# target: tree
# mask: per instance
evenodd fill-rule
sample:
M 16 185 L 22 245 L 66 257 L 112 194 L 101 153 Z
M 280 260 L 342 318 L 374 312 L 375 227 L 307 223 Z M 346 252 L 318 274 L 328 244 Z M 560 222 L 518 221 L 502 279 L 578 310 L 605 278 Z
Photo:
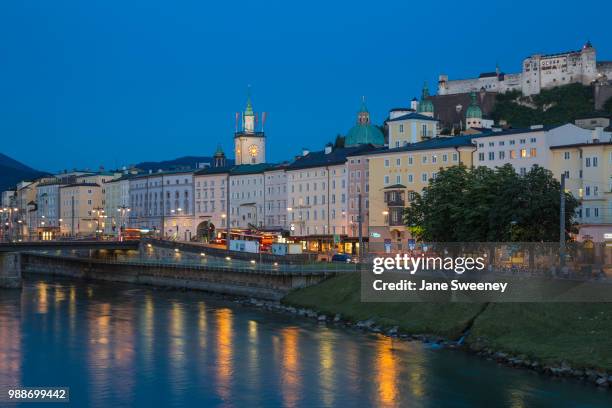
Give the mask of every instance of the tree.
M 413 235 L 422 240 L 432 242 L 496 242 L 519 241 L 526 242 L 557 241 L 559 236 L 560 183 L 553 177 L 550 171 L 536 166 L 524 176 L 518 175 L 510 164 L 494 169 L 483 167 L 468 169 L 463 165 L 442 169 L 435 180 L 431 180 L 429 186 L 424 189 L 422 195 L 416 195 L 409 208 L 405 211 L 404 220 Z M 570 194 L 566 192 L 566 223 L 569 233 L 573 225 L 573 214 L 580 203 Z

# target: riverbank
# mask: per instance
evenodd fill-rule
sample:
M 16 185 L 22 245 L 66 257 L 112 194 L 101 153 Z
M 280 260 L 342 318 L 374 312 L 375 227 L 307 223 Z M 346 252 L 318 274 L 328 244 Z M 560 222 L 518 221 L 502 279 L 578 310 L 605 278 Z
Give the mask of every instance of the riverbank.
M 317 285 L 293 291 L 281 301 L 285 307 L 314 310 L 316 316 L 338 316 L 362 329 L 399 336 L 403 335 L 448 344 L 460 345 L 470 351 L 508 365 L 536 370 L 550 375 L 574 377 L 594 383 L 602 387 L 612 386 L 612 304 L 582 303 L 483 304 L 465 303 L 362 303 L 360 297 L 360 274 L 344 274 L 329 279 Z

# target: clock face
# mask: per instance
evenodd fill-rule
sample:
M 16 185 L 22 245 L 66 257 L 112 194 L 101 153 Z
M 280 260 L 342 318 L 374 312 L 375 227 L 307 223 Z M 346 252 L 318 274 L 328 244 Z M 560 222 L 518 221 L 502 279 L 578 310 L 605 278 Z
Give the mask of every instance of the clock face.
M 257 155 L 258 151 L 258 146 L 254 145 L 251 145 L 249 148 L 249 154 L 253 157 L 255 157 Z

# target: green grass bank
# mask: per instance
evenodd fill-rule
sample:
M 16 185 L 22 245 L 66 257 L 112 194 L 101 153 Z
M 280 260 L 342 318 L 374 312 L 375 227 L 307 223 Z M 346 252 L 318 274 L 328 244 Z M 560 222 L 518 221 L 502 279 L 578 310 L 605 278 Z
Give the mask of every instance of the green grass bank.
M 291 306 L 311 309 L 331 315 L 338 314 L 351 321 L 374 319 L 378 325 L 385 327 L 397 326 L 405 333 L 443 336 L 449 339 L 456 339 L 472 324 L 466 343 L 518 355 L 524 355 L 547 364 L 559 363 L 565 361 L 575 368 L 596 368 L 612 371 L 612 303 L 492 303 L 487 305 L 471 303 L 362 303 L 360 297 L 360 274 L 343 274 L 329 279 L 317 285 L 293 291 L 284 298 L 282 302 Z

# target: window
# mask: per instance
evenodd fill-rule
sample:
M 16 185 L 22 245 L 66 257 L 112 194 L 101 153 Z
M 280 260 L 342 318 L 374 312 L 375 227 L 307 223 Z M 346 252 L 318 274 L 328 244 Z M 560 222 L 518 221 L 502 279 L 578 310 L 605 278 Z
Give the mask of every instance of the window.
M 527 157 L 527 153 L 526 149 L 520 149 L 520 156 L 521 158 L 525 158 Z
M 594 215 L 593 213 L 594 217 L 599 217 L 599 208 L 594 208 L 593 211 Z
M 586 218 L 590 217 L 590 208 L 585 208 L 585 217 L 588 217 Z
M 514 150 L 510 150 L 509 153 L 509 155 L 511 159 L 515 159 L 516 157 L 516 151 Z
M 458 155 L 457 153 L 453 153 L 453 162 L 457 162 L 458 160 Z
M 504 146 L 505 144 L 505 142 L 503 141 L 499 141 L 498 144 L 500 146 Z
M 570 158 L 570 152 L 564 152 L 564 158 L 565 160 L 569 160 Z
M 408 156 L 408 165 L 412 165 L 413 163 L 413 156 Z
M 413 183 L 413 174 L 409 174 L 407 175 L 408 183 Z
M 396 184 L 400 184 L 401 182 L 401 175 L 396 175 Z
M 484 155 L 484 153 L 482 152 L 480 152 L 478 158 L 479 156 L 479 161 L 483 161 L 485 160 Z
M 432 156 L 431 161 L 432 163 L 436 163 L 437 161 L 437 156 L 433 155 Z
M 598 165 L 598 159 L 597 157 L 593 157 L 592 159 L 593 167 L 597 167 Z
M 396 166 L 400 166 L 401 164 L 401 160 L 402 159 L 398 158 L 396 160 Z
M 427 163 L 427 157 L 428 156 L 424 155 L 422 157 L 422 162 L 423 164 Z
M 387 185 L 389 184 L 389 177 L 390 176 L 386 175 L 384 177 L 384 184 Z
M 385 167 L 389 167 L 389 163 L 390 164 L 388 159 L 385 159 L 384 161 L 384 165 Z
M 532 143 L 536 143 L 537 139 L 536 141 L 536 138 L 531 138 L 530 141 Z
M 423 182 L 427 182 L 428 181 L 428 177 L 427 173 L 422 173 L 422 177 L 421 178 Z
M 531 148 L 530 151 L 530 157 L 536 157 L 537 155 L 537 151 L 536 151 L 537 149 L 535 148 Z
M 402 133 L 404 132 L 404 128 L 403 124 L 400 124 L 399 127 L 399 132 Z
M 499 151 L 498 154 L 499 159 L 501 160 L 505 159 L 505 151 Z
M 443 163 L 444 162 L 447 162 L 448 160 L 448 155 L 446 154 L 444 154 L 442 158 Z
M 489 152 L 488 157 L 489 160 L 494 160 L 495 155 L 494 152 Z
M 484 148 L 484 143 L 479 143 L 478 146 L 478 148 Z
M 585 166 L 587 167 L 591 167 L 591 159 L 587 157 L 585 160 Z
M 591 192 L 590 186 L 586 186 L 585 189 L 585 194 L 586 196 L 590 196 L 590 192 Z
M 494 147 L 495 143 L 493 142 L 489 142 L 488 146 L 489 144 L 489 147 Z
M 525 167 L 521 167 L 520 170 L 520 174 L 521 176 L 525 176 L 526 174 L 526 169 Z
M 509 143 L 511 145 L 515 145 L 515 140 L 510 140 Z

